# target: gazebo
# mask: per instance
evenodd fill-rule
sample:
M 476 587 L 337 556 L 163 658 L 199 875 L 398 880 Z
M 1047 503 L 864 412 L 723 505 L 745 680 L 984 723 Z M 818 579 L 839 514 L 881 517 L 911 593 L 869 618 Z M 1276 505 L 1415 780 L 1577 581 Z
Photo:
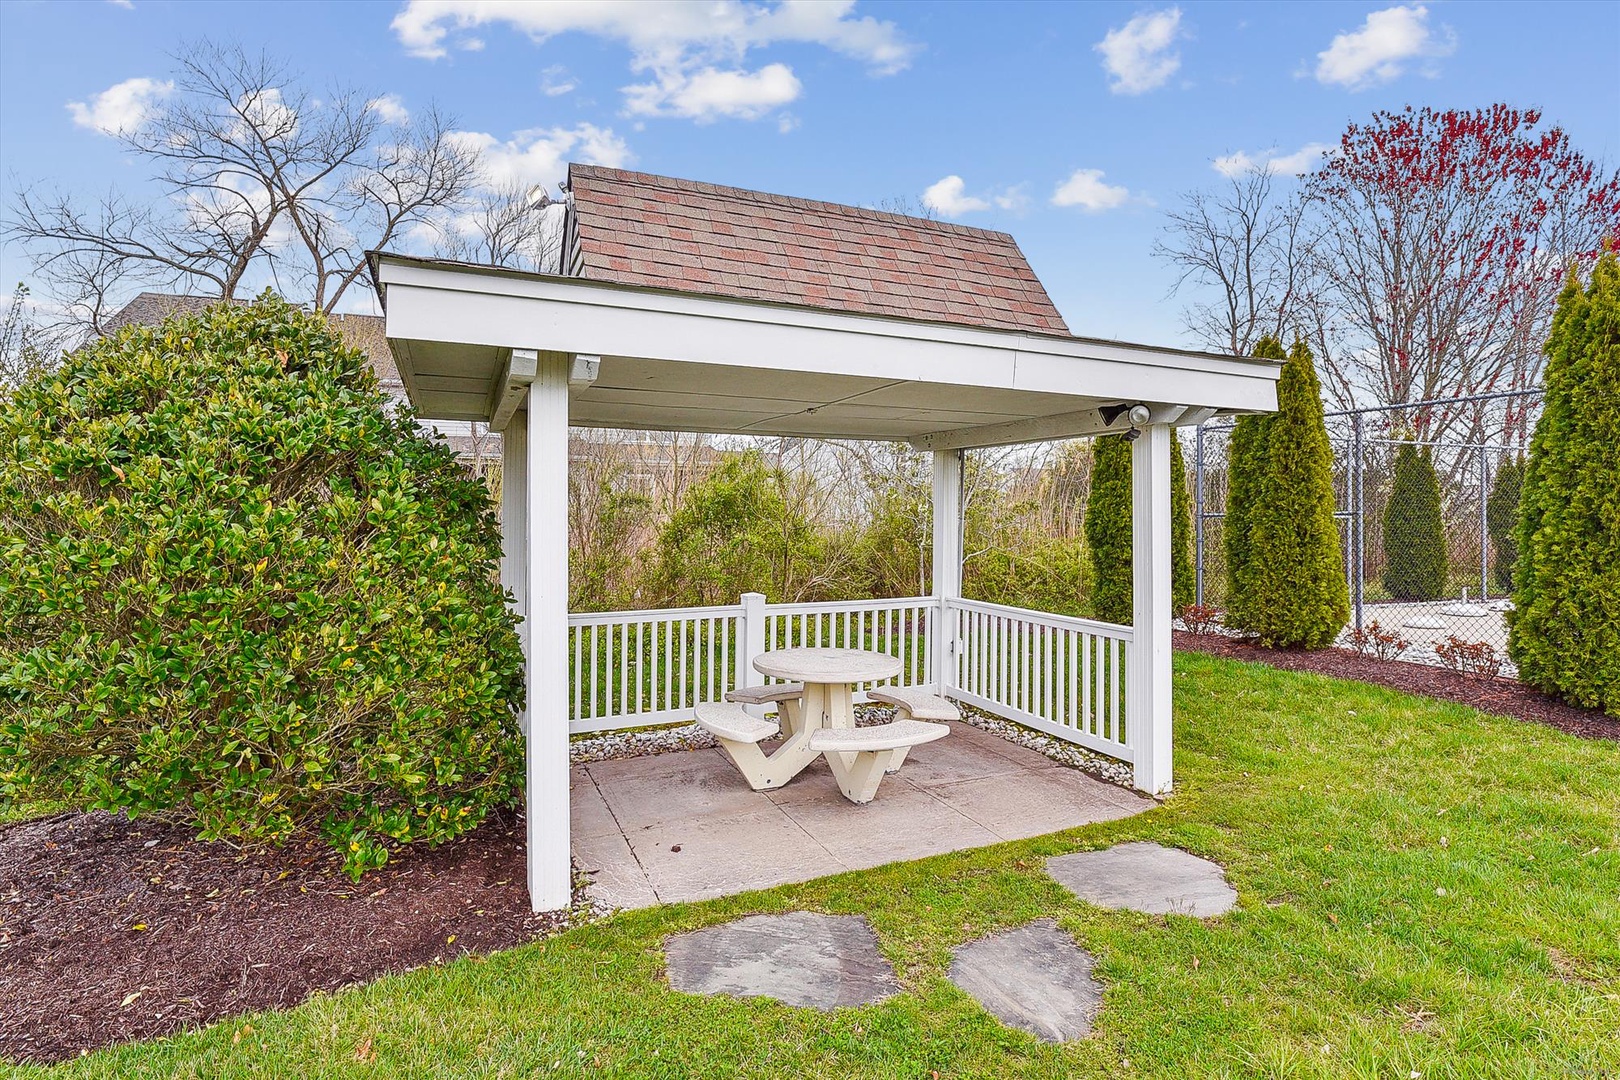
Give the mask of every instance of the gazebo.
M 373 277 L 386 314 L 386 335 L 410 398 L 424 419 L 486 422 L 503 434 L 503 580 L 516 599 L 527 658 L 526 734 L 528 882 L 535 910 L 563 908 L 570 901 L 569 738 L 574 733 L 679 721 L 736 685 L 758 684 L 751 657 L 784 644 L 857 643 L 894 652 L 907 661 L 900 682 L 919 685 L 1131 763 L 1136 788 L 1159 795 L 1172 789 L 1170 451 L 1173 429 L 1213 417 L 1275 409 L 1275 363 L 1072 336 L 1010 235 L 965 226 L 598 167 L 571 166 L 561 274 L 542 274 L 386 253 L 372 255 Z M 568 609 L 568 434 L 570 426 L 905 442 L 933 456 L 933 595 L 817 604 L 773 604 L 753 593 L 726 607 L 571 615 Z M 1110 433 L 1132 438 L 1134 622 L 1128 627 L 1004 607 L 961 597 L 963 450 Z

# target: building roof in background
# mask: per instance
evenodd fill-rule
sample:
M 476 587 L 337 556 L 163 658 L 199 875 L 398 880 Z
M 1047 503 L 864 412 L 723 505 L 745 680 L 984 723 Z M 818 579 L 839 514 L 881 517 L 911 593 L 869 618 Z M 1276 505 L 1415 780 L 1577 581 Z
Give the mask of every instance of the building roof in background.
M 1068 335 L 1067 326 L 1012 237 L 1004 233 L 865 209 L 576 163 L 568 169 L 573 205 L 565 264 L 569 272 L 594 280 L 979 327 Z
M 383 317 L 360 314 L 334 314 L 327 316 L 328 322 L 336 329 L 346 345 L 359 350 L 367 356 L 382 388 L 395 396 L 403 396 L 403 384 L 386 340 Z M 127 325 L 154 325 L 175 314 L 193 314 L 220 302 L 219 298 L 143 291 L 109 319 L 104 326 L 104 334 L 111 334 Z

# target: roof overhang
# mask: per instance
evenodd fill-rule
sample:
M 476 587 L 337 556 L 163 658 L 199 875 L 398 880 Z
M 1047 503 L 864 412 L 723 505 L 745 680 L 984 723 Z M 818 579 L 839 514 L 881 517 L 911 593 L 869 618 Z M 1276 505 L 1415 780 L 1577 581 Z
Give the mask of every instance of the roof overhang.
M 373 276 L 386 313 L 386 335 L 413 404 L 428 419 L 506 422 L 540 352 L 571 357 L 570 422 L 576 426 L 897 441 L 928 449 L 1000 445 L 1097 434 L 1129 428 L 1129 420 L 1106 405 L 1143 403 L 1157 423 L 1194 424 L 1215 415 L 1274 411 L 1280 366 L 1272 362 L 1104 341 L 870 316 L 377 253 L 372 256 Z

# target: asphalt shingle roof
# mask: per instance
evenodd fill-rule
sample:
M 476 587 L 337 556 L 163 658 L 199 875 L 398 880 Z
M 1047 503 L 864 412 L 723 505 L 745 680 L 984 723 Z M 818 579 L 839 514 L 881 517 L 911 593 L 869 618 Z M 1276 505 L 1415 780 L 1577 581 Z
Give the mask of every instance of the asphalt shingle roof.
M 572 270 L 590 279 L 937 322 L 1068 335 L 1067 326 L 1012 237 L 1005 233 L 865 209 L 602 167 L 573 164 L 569 173 L 578 250 Z

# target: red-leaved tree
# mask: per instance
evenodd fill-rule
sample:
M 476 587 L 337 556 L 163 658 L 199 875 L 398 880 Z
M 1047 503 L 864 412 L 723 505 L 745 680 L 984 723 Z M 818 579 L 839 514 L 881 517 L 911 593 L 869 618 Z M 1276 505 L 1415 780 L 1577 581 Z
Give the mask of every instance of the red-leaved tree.
M 1336 151 L 1306 181 L 1305 196 L 1311 203 L 1315 337 L 1329 391 L 1346 404 L 1396 404 L 1538 386 L 1543 362 L 1541 348 L 1561 284 L 1571 265 L 1591 262 L 1620 231 L 1620 172 L 1606 171 L 1573 149 L 1564 130 L 1541 126 L 1540 112 L 1497 105 L 1475 111 L 1422 109 L 1377 112 L 1368 123 L 1350 125 Z M 1474 405 L 1424 410 L 1405 417 L 1420 438 L 1528 437 L 1522 414 Z

